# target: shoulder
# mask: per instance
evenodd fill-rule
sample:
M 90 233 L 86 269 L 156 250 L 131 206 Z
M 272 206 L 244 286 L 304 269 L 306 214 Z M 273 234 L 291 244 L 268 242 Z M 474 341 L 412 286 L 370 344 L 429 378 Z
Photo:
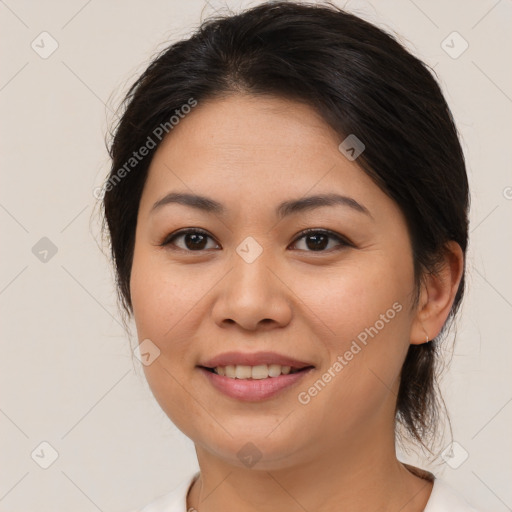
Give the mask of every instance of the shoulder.
M 170 492 L 156 498 L 142 508 L 137 510 L 129 511 L 132 512 L 187 512 L 187 507 L 186 500 L 189 489 L 193 482 L 198 476 L 200 472 L 195 472 L 195 473 L 186 477 Z
M 453 488 L 445 481 L 439 478 L 435 478 L 431 495 L 423 512 L 480 512 L 469 504 L 460 493 Z

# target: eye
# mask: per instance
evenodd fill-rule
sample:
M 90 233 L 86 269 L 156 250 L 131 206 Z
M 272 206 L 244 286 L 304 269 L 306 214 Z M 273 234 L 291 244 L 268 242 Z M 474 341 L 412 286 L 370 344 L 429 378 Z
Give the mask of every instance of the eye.
M 206 250 L 207 240 L 208 238 L 213 239 L 209 234 L 204 231 L 196 229 L 186 229 L 170 235 L 164 239 L 164 241 L 159 245 L 163 246 L 176 245 L 178 249 L 192 252 Z M 183 239 L 184 247 L 174 243 L 179 239 Z
M 302 239 L 305 239 L 305 246 L 310 250 L 306 252 L 329 252 L 325 250 L 329 244 L 329 239 L 337 240 L 340 249 L 344 247 L 355 247 L 352 243 L 345 238 L 337 234 L 327 230 L 309 229 L 302 232 L 292 245 L 298 244 L 296 243 Z
M 340 249 L 344 247 L 355 247 L 352 243 L 342 236 L 328 230 L 314 229 L 309 229 L 300 233 L 291 246 L 291 248 L 304 238 L 306 249 L 298 249 L 310 252 L 329 252 L 325 249 L 333 249 L 329 245 L 329 239 L 339 242 L 336 244 Z M 208 246 L 208 239 L 213 240 L 213 238 L 205 231 L 198 229 L 185 229 L 167 236 L 160 245 L 163 246 L 174 246 L 178 249 L 190 252 L 197 252 L 213 248 Z M 182 239 L 181 247 L 176 241 Z M 220 247 L 215 243 L 215 247 Z

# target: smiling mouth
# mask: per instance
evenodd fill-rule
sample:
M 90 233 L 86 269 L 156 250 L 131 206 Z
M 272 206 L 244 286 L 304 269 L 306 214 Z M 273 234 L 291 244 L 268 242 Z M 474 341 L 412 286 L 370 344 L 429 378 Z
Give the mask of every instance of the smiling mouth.
M 313 366 L 306 366 L 301 368 L 297 368 L 276 364 L 272 364 L 268 365 L 264 364 L 262 365 L 249 366 L 247 365 L 236 365 L 218 366 L 213 368 L 202 366 L 199 367 L 212 373 L 232 379 L 249 380 L 261 380 L 269 378 L 275 378 L 284 375 L 293 374 L 305 371 L 314 368 Z

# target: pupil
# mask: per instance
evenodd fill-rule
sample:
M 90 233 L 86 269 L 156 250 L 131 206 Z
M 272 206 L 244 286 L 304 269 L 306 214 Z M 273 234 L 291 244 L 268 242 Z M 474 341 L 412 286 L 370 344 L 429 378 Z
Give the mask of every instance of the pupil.
M 188 249 L 203 249 L 205 244 L 204 243 L 206 239 L 207 238 L 203 235 L 198 233 L 190 233 L 186 235 L 185 236 L 185 241 Z M 191 240 L 193 240 L 192 245 L 191 245 L 187 242 Z
M 312 244 L 307 243 L 308 248 L 311 249 L 316 250 L 325 248 L 327 244 L 325 243 L 327 239 L 327 236 L 323 234 L 318 234 L 314 235 L 308 235 L 305 240 L 312 240 L 310 239 L 317 240 Z M 323 239 L 324 240 L 319 240 L 319 239 Z

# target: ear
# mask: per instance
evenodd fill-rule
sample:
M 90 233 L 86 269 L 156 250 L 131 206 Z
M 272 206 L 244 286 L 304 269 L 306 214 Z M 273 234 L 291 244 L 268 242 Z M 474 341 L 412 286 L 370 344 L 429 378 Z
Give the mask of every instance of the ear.
M 424 276 L 424 281 L 421 286 L 419 302 L 413 321 L 411 329 L 410 343 L 416 345 L 424 343 L 433 339 L 439 334 L 450 312 L 462 275 L 464 267 L 464 255 L 458 243 L 451 241 L 446 244 L 444 260 L 440 269 L 436 274 L 428 274 Z

